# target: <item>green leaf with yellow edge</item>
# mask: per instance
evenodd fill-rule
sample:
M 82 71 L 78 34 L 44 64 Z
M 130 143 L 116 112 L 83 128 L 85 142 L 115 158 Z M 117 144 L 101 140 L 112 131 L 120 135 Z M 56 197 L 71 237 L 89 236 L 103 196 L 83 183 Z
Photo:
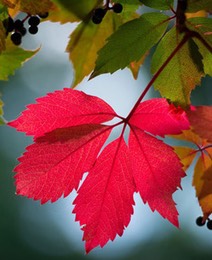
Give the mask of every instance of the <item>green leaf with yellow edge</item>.
M 212 1 L 210 0 L 187 0 L 187 10 L 185 11 L 190 12 L 196 12 L 200 10 L 212 10 Z
M 99 52 L 94 71 L 91 76 L 91 78 L 104 73 L 113 73 L 119 69 L 123 69 L 129 65 L 132 61 L 137 61 L 150 49 L 158 42 L 166 30 L 168 23 L 168 16 L 160 13 L 146 13 L 139 18 L 128 22 L 119 27 L 119 29 L 109 38 L 107 43 Z
M 160 92 L 161 96 L 180 106 L 185 107 L 190 104 L 190 95 L 192 90 L 198 85 L 200 85 L 201 79 L 204 75 L 202 63 L 202 57 L 199 52 L 195 44 L 192 39 L 189 39 L 177 53 L 173 56 L 171 60 L 157 78 L 154 83 L 154 88 Z M 151 70 L 154 75 L 164 63 L 167 59 L 172 53 L 174 49 L 176 49 L 183 37 L 183 34 L 179 34 L 175 26 L 164 36 L 157 47 L 152 59 Z
M 75 73 L 75 77 L 71 87 L 74 87 L 81 82 L 83 78 L 91 73 L 94 68 L 98 50 L 104 46 L 106 38 L 110 36 L 114 31 L 117 27 L 119 25 L 120 21 L 116 15 L 112 12 L 108 12 L 104 18 L 101 24 L 97 25 L 92 22 L 92 21 L 80 23 L 76 29 L 71 35 L 71 38 L 66 50 L 70 55 L 70 60 L 72 61 Z
M 50 11 L 48 19 L 54 22 L 59 22 L 63 23 L 72 22 L 78 22 L 83 20 L 87 20 L 91 15 L 92 12 L 95 8 L 103 5 L 103 0 L 75 0 L 68 1 L 66 0 L 53 0 L 51 1 L 55 4 L 51 11 Z
M 174 0 L 156 0 L 158 1 L 154 0 L 140 0 L 140 2 L 141 2 L 145 5 L 149 7 L 161 10 L 169 10 L 171 5 L 172 7 L 173 5 Z
M 28 61 L 31 58 L 39 51 L 39 49 L 31 51 L 32 50 L 25 50 L 21 48 L 14 45 L 9 38 L 8 38 L 6 42 L 6 50 L 3 51 L 0 56 L 0 80 L 8 80 L 9 75 L 14 75 L 15 70 L 22 66 L 24 62 Z
M 140 59 L 139 61 L 135 61 L 130 63 L 128 67 L 129 67 L 130 71 L 131 71 L 134 78 L 136 80 L 138 77 L 139 72 L 140 68 L 144 62 L 146 58 L 149 54 L 149 51 L 147 51 Z
M 197 17 L 195 18 L 191 18 L 187 20 L 186 24 L 189 29 L 196 32 L 207 42 L 208 46 L 210 46 L 210 47 L 212 51 L 212 20 L 211 18 L 201 17 Z M 212 76 L 212 53 L 199 39 L 195 38 L 194 39 L 194 40 L 198 47 L 199 51 L 201 54 L 203 58 L 202 60 L 205 74 Z
M 199 158 L 196 165 L 194 170 L 193 185 L 195 188 L 197 197 L 203 213 L 206 219 L 212 212 L 212 148 L 207 148 L 206 151 L 208 152 L 203 152 Z

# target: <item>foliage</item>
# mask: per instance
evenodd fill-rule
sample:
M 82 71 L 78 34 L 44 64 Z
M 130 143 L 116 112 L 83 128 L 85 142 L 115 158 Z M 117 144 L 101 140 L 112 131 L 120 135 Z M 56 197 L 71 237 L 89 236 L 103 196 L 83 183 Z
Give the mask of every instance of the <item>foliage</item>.
M 212 10 L 212 1 L 197 0 L 160 1 L 118 0 L 111 1 L 91 0 L 70 1 L 58 0 L 33 1 L 29 0 L 0 0 L 0 80 L 8 80 L 9 76 L 25 62 L 40 50 L 24 50 L 20 47 L 14 45 L 10 40 L 11 33 L 20 32 L 21 28 L 5 26 L 8 14 L 15 19 L 19 11 L 27 13 L 23 23 L 32 15 L 45 16 L 44 20 L 63 23 L 72 22 L 80 23 L 71 34 L 66 50 L 75 70 L 75 76 L 71 87 L 77 86 L 87 75 L 91 79 L 104 73 L 113 73 L 120 69 L 129 68 L 135 79 L 146 57 L 153 51 L 151 66 L 152 77 L 127 117 L 119 116 L 103 99 L 72 89 L 66 89 L 52 93 L 38 99 L 36 104 L 29 105 L 19 118 L 7 124 L 34 137 L 34 143 L 26 148 L 26 152 L 19 159 L 20 164 L 14 169 L 17 194 L 38 200 L 42 203 L 57 201 L 61 196 L 67 196 L 74 188 L 78 194 L 74 202 L 74 213 L 84 233 L 83 237 L 87 253 L 98 245 L 102 247 L 110 240 L 114 240 L 117 234 L 121 236 L 130 221 L 134 206 L 133 194 L 138 191 L 144 203 L 148 203 L 151 209 L 159 212 L 161 216 L 169 220 L 173 225 L 178 226 L 178 213 L 172 195 L 180 186 L 181 180 L 197 155 L 198 159 L 194 171 L 193 185 L 203 213 L 203 221 L 207 221 L 212 211 L 212 129 L 211 106 L 195 106 L 190 99 L 191 93 L 201 82 L 202 77 L 212 74 L 212 23 L 208 12 Z M 172 147 L 164 142 L 165 135 L 170 135 L 174 138 L 194 143 L 195 147 Z M 163 97 L 144 101 L 144 97 L 153 84 Z M 113 128 L 122 125 L 120 136 L 108 143 L 108 139 Z M 165 11 L 143 13 L 142 5 Z M 123 11 L 114 9 L 116 4 L 123 6 Z M 2 101 L 0 107 L 1 124 L 3 121 Z M 79 183 L 86 172 L 87 176 L 79 188 Z M 116 123 L 109 122 L 116 117 Z M 126 134 L 127 126 L 131 130 Z

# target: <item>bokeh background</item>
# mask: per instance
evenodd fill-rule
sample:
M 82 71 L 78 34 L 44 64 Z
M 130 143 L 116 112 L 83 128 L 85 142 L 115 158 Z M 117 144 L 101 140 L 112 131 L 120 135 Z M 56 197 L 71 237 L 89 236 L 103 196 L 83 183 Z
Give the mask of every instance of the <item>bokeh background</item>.
M 129 259 L 177 259 L 212 259 L 212 232 L 205 227 L 196 227 L 195 220 L 202 213 L 196 200 L 194 190 L 191 185 L 192 179 L 193 166 L 187 171 L 187 177 L 183 179 L 182 185 L 183 189 L 176 192 L 174 196 L 180 216 L 180 229 L 175 228 L 157 213 L 152 213 L 148 206 L 143 204 L 139 196 L 135 195 L 136 204 L 131 222 L 121 238 L 117 237 L 114 242 L 110 242 L 102 249 L 98 248 L 92 251 L 89 255 L 85 255 L 82 234 L 78 223 L 74 219 L 72 202 L 76 194 L 72 194 L 66 198 L 62 198 L 53 204 L 49 203 L 41 206 L 39 202 L 31 200 L 15 195 L 13 167 L 18 164 L 16 159 L 24 152 L 25 147 L 31 143 L 32 139 L 4 125 L 0 130 L 1 139 L 0 144 L 0 251 L 0 259 L 37 259 L 41 260 L 46 259 Z M 11 77 L 8 82 L 0 82 L 0 89 L 4 103 L 5 118 L 9 121 L 17 117 L 27 104 L 33 103 L 36 98 L 58 89 L 70 86 L 73 78 L 72 66 L 68 58 L 68 54 L 64 52 L 70 34 L 76 25 L 72 24 L 61 25 L 44 22 L 39 27 L 39 32 L 36 36 L 28 35 L 23 38 L 23 47 L 31 49 L 41 46 L 41 50 L 33 59 L 29 61 Z M 128 70 L 119 71 L 112 75 L 99 76 L 91 81 L 84 80 L 78 88 L 90 94 L 99 96 L 109 103 L 120 115 L 127 115 L 151 76 L 149 72 L 150 57 L 145 63 L 140 72 L 139 79 L 135 81 Z M 211 79 L 203 78 L 201 87 L 197 87 L 192 96 L 194 104 L 206 104 L 211 105 L 212 101 Z M 152 89 L 145 98 L 159 96 Z

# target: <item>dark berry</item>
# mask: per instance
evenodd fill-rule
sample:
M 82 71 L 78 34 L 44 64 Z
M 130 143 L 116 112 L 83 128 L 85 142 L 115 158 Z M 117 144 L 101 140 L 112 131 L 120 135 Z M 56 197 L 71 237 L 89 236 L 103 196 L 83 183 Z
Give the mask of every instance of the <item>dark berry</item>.
M 113 6 L 113 11 L 116 13 L 121 13 L 123 9 L 123 8 L 122 4 L 118 3 L 115 3 Z
M 23 37 L 25 35 L 27 31 L 25 27 L 22 27 L 19 31 Z
M 103 19 L 103 18 L 105 15 L 107 11 L 106 9 L 101 8 L 97 8 L 96 10 L 95 8 L 94 15 L 94 16 L 98 17 Z
M 48 12 L 44 12 L 46 13 L 42 13 L 38 14 L 39 17 L 43 19 L 47 18 L 49 14 Z
M 36 26 L 30 26 L 28 30 L 30 34 L 36 34 L 38 31 L 38 27 Z
M 11 41 L 16 45 L 20 45 L 21 43 L 22 36 L 21 33 L 17 32 L 14 32 L 11 36 Z
M 14 29 L 14 22 L 12 18 L 10 17 L 9 17 L 3 21 L 3 24 L 7 32 L 12 32 Z
M 98 24 L 100 24 L 102 22 L 102 18 L 98 16 L 95 16 L 95 14 L 92 18 L 93 23 Z
M 203 223 L 203 217 L 201 216 L 197 218 L 196 221 L 197 226 L 201 226 L 205 225 L 205 220 Z
M 207 224 L 207 228 L 210 230 L 212 230 L 212 220 L 208 220 Z
M 36 26 L 39 25 L 40 21 L 40 18 L 37 16 L 31 16 L 28 21 L 28 24 L 32 26 Z
M 23 27 L 23 22 L 19 19 L 14 22 L 14 26 L 15 30 L 16 30 L 20 31 Z

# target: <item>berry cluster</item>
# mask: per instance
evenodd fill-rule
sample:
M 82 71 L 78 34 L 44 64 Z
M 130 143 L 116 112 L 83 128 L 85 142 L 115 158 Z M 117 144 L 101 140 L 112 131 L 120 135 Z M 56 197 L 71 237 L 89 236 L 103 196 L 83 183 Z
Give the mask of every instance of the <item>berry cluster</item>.
M 118 3 L 113 4 L 110 8 L 110 6 L 107 6 L 103 8 L 99 8 L 95 9 L 93 14 L 92 19 L 93 23 L 98 24 L 100 24 L 102 21 L 104 17 L 108 10 L 112 10 L 116 13 L 121 13 L 123 9 L 123 8 L 122 4 Z
M 28 21 L 28 32 L 31 34 L 36 34 L 38 31 L 38 26 L 40 22 L 40 18 L 46 18 L 48 15 L 48 13 L 44 13 L 46 14 L 32 15 L 28 15 L 22 20 L 18 19 L 14 21 L 11 17 L 9 17 L 3 21 L 3 24 L 6 30 L 7 35 L 8 34 L 11 33 L 11 41 L 16 45 L 20 45 L 22 41 L 22 37 L 27 33 L 27 30 L 25 26 L 24 25 L 25 21 L 29 20 Z
M 196 224 L 199 226 L 204 226 L 206 222 L 207 221 L 203 221 L 203 217 L 201 216 L 196 219 Z M 207 222 L 207 228 L 210 230 L 212 230 L 212 220 L 208 219 Z

